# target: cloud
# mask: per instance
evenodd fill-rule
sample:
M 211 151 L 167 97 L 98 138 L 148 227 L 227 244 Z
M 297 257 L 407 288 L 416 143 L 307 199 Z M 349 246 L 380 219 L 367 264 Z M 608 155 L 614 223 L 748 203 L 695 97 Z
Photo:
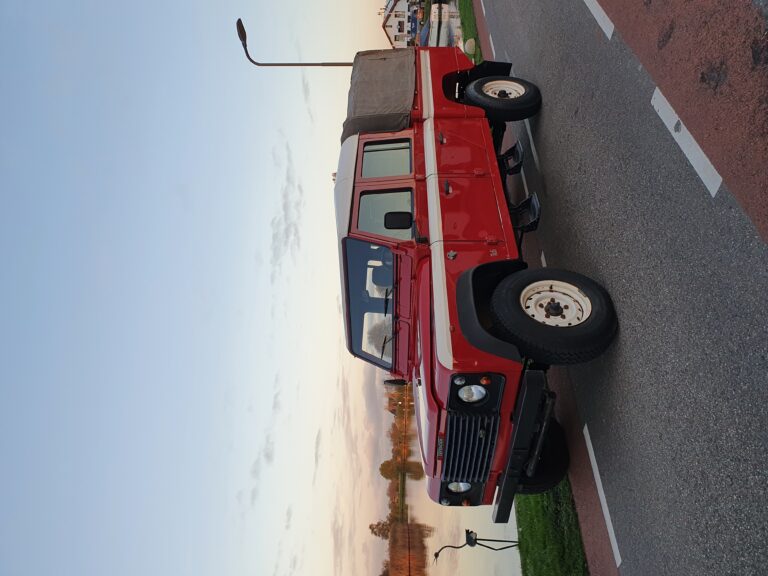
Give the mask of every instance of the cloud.
M 296 573 L 297 570 L 299 565 L 299 559 L 297 555 L 293 554 L 291 558 L 287 574 L 291 576 Z
M 252 465 L 251 470 L 251 477 L 255 480 L 259 480 L 261 471 L 261 459 L 257 458 Z
M 265 438 L 263 449 L 263 454 L 264 460 L 269 464 L 273 464 L 274 460 L 275 451 L 274 440 L 270 432 Z
M 285 170 L 283 183 L 281 188 L 279 212 L 271 220 L 271 247 L 272 283 L 276 280 L 277 275 L 287 256 L 296 254 L 300 247 L 300 225 L 304 204 L 304 188 L 297 179 L 290 146 L 285 142 Z M 273 150 L 273 158 L 280 164 L 277 152 Z
M 346 552 L 346 543 L 343 534 L 342 522 L 339 514 L 337 513 L 334 517 L 331 527 L 333 551 L 334 573 L 339 574 L 343 573 L 344 563 Z
M 311 102 L 310 85 L 305 71 L 302 70 L 301 75 L 302 88 L 302 92 L 304 99 L 305 105 L 311 122 L 314 123 L 314 116 L 312 111 Z
M 275 391 L 273 398 L 272 409 L 273 416 L 279 414 L 282 408 L 280 400 L 281 394 L 281 390 L 279 389 Z
M 285 520 L 285 529 L 286 531 L 290 530 L 292 522 L 293 512 L 292 508 L 293 507 L 289 506 L 286 511 Z
M 384 418 L 387 406 L 386 404 L 384 387 L 381 383 L 381 378 L 375 369 L 371 367 L 370 370 L 366 369 L 361 385 L 363 386 L 363 393 L 366 410 L 366 427 L 377 436 L 383 437 L 384 427 Z
M 274 440 L 271 433 L 267 433 L 264 438 L 251 467 L 250 474 L 253 484 L 250 494 L 251 507 L 255 505 L 258 498 L 260 481 L 262 471 L 265 464 L 269 465 L 273 463 L 275 454 Z
M 313 484 L 314 485 L 316 481 L 320 461 L 321 457 L 322 443 L 322 430 L 318 430 L 316 435 L 315 442 L 314 461 Z

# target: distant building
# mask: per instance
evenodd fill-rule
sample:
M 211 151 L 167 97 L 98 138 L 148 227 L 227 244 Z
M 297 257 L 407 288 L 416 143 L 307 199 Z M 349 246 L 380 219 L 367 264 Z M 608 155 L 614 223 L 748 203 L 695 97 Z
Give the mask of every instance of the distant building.
M 393 48 L 399 48 L 414 45 L 417 35 L 418 25 L 417 12 L 421 3 L 417 1 L 399 0 L 388 0 L 385 6 L 380 13 L 383 17 L 382 27 L 389 41 Z

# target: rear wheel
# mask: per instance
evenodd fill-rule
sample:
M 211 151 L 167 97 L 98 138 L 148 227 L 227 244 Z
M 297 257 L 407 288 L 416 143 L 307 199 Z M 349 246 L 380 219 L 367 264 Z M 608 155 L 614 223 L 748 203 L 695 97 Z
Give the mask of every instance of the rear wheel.
M 500 76 L 491 76 L 474 80 L 467 85 L 464 96 L 465 103 L 483 108 L 489 118 L 498 121 L 510 121 L 521 120 L 535 115 L 541 107 L 542 98 L 539 89 L 532 83 L 519 78 Z
M 525 494 L 537 494 L 550 490 L 559 484 L 565 476 L 569 466 L 569 455 L 564 431 L 558 422 L 554 419 L 550 421 L 536 470 L 535 475 L 531 477 L 523 475 L 518 486 L 518 493 Z
M 554 365 L 575 364 L 589 361 L 600 355 L 609 345 L 615 336 L 618 324 L 611 298 L 605 289 L 593 280 L 580 274 L 564 270 L 543 268 L 517 272 L 503 279 L 492 293 L 491 308 L 494 323 L 500 334 L 517 347 L 523 355 L 538 362 Z

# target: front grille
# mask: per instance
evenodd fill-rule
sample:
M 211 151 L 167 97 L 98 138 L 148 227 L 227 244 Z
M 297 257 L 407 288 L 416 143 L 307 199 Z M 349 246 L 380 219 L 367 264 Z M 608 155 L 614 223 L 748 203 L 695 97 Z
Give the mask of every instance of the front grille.
M 446 482 L 485 482 L 488 477 L 498 434 L 499 418 L 498 414 L 471 414 L 449 411 L 447 421 L 442 480 Z

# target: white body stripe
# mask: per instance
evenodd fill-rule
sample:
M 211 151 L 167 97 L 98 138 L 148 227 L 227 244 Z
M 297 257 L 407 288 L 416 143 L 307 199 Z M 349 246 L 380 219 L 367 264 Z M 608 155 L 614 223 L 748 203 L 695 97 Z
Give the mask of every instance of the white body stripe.
M 421 63 L 421 89 L 424 120 L 423 131 L 426 172 L 426 180 L 431 257 L 435 346 L 438 361 L 447 369 L 453 369 L 453 359 L 447 289 L 443 237 L 440 193 L 436 154 L 434 120 L 434 107 L 432 91 L 430 56 L 428 51 L 421 51 L 420 55 Z

